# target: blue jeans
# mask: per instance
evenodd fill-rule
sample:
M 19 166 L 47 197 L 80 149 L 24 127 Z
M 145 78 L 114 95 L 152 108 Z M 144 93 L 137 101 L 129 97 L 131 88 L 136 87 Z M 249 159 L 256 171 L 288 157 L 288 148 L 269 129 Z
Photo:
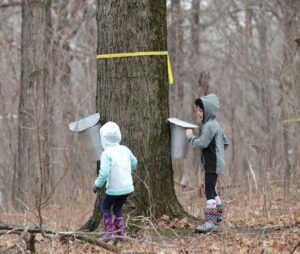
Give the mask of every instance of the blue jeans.
M 127 194 L 119 196 L 114 196 L 106 194 L 105 193 L 102 203 L 101 208 L 103 216 L 107 216 L 110 217 L 111 215 L 111 208 L 113 208 L 113 214 L 114 214 L 116 218 L 123 217 L 122 211 L 121 210 L 129 195 L 130 194 Z

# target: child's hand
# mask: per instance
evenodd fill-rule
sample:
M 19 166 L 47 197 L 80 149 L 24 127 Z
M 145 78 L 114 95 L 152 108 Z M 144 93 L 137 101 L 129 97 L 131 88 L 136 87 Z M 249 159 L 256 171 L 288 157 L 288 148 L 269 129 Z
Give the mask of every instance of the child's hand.
M 187 129 L 186 131 L 186 135 L 189 136 L 193 135 L 193 133 L 192 129 Z
M 94 194 L 95 193 L 97 192 L 99 188 L 94 184 L 92 189 Z

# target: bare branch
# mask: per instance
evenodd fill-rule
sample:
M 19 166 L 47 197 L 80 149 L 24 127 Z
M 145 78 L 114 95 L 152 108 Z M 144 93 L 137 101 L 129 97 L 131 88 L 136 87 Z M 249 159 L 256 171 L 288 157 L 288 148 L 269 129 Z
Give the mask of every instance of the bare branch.
M 0 9 L 3 9 L 11 7 L 21 6 L 21 2 L 12 2 L 8 3 L 0 4 Z

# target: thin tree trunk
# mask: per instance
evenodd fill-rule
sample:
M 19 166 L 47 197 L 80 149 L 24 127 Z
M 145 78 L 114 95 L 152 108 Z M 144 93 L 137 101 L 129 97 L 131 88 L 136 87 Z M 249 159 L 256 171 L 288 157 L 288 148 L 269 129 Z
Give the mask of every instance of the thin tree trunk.
M 294 38 L 296 45 L 296 52 L 294 60 L 294 69 L 295 79 L 296 98 L 299 98 L 296 101 L 297 104 L 295 112 L 295 117 L 300 118 L 300 98 L 299 100 L 300 94 L 300 14 L 299 16 L 300 10 L 300 1 L 298 0 L 295 9 L 297 14 L 295 18 L 295 20 L 296 24 L 297 24 Z M 299 137 L 300 129 L 300 124 L 298 124 L 296 131 L 297 134 L 298 132 L 297 141 L 295 154 L 296 162 L 295 167 L 299 168 L 298 169 L 298 178 L 300 175 L 300 135 Z
M 298 84 L 296 83 L 296 74 L 293 63 L 294 62 L 295 54 L 298 50 L 297 45 L 294 40 L 297 32 L 297 9 L 299 9 L 300 1 L 287 0 L 282 7 L 283 9 L 283 29 L 284 33 L 283 50 L 284 63 L 281 74 L 281 93 L 282 91 L 281 115 L 283 120 L 295 117 L 297 111 L 296 108 L 296 102 L 299 97 L 296 93 Z M 285 195 L 287 195 L 289 191 L 289 183 L 294 170 L 296 168 L 297 144 L 299 139 L 296 130 L 296 125 L 292 124 L 285 124 L 283 130 L 285 157 L 286 164 L 284 177 L 285 181 Z
M 251 7 L 251 2 L 247 1 L 245 3 L 245 21 L 244 42 L 244 46 L 245 66 L 249 66 L 253 65 L 252 61 L 253 52 L 251 51 L 253 48 L 253 10 Z M 251 155 L 249 143 L 250 143 L 245 136 L 244 133 L 249 133 L 249 137 L 252 139 L 257 136 L 255 130 L 252 126 L 253 119 L 250 117 L 245 117 L 244 121 L 246 122 L 247 129 L 243 130 L 240 128 L 235 129 L 244 140 L 243 140 L 242 144 L 246 144 L 242 148 L 243 152 L 242 153 L 242 158 L 241 162 L 242 164 L 242 168 L 249 168 L 249 163 Z M 253 93 L 253 91 L 257 85 L 254 84 L 252 77 L 248 78 L 246 75 L 245 83 L 244 87 L 241 89 L 243 110 L 244 110 L 246 116 L 250 116 L 253 115 L 253 109 L 249 105 L 248 93 L 249 94 Z M 232 144 L 232 149 L 234 155 L 238 151 L 234 149 L 236 149 L 235 144 Z M 235 143 L 235 135 L 232 134 L 233 139 L 232 143 Z M 255 150 L 255 156 L 260 156 Z M 243 169 L 241 172 L 242 173 L 246 172 Z M 260 168 L 256 163 L 257 168 Z M 234 110 L 235 109 L 235 105 L 233 105 Z M 236 161 L 237 157 L 234 161 Z
M 265 143 L 266 145 L 263 152 L 266 156 L 269 153 L 270 149 L 271 140 L 272 138 L 270 134 L 272 126 L 271 117 L 272 113 L 271 112 L 271 89 L 270 85 L 271 81 L 270 76 L 270 71 L 268 34 L 268 22 L 266 10 L 267 0 L 262 0 L 260 6 L 260 23 L 258 27 L 259 31 L 259 43 L 260 47 L 259 51 L 260 59 L 259 57 L 260 63 L 259 77 L 260 83 L 260 99 L 262 107 L 263 117 L 264 121 L 261 121 L 261 127 L 262 133 L 265 133 Z M 263 159 L 264 155 L 261 160 L 261 165 L 259 168 L 264 170 L 261 170 L 261 176 L 265 176 L 264 172 L 265 165 L 269 161 Z M 273 165 L 268 165 L 271 167 Z
M 200 51 L 199 50 L 200 44 L 199 40 L 200 28 L 200 4 L 201 0 L 193 0 L 192 3 L 192 7 L 191 9 L 192 13 L 191 32 L 191 37 L 192 41 L 191 42 L 192 46 L 192 50 L 191 52 L 194 57 L 195 55 L 198 60 Z M 195 65 L 198 66 L 198 62 L 196 62 Z
M 298 95 L 298 100 L 296 100 L 296 104 L 298 102 L 297 106 L 297 110 L 295 110 L 295 117 L 300 118 L 300 102 L 299 98 L 300 94 L 300 27 L 299 27 L 297 32 L 297 36 L 295 40 L 295 41 L 297 45 L 296 52 L 294 60 L 294 71 L 295 75 L 296 93 L 294 94 Z M 296 125 L 296 133 L 298 134 L 297 139 L 295 155 L 296 160 L 295 165 L 296 168 L 298 168 L 298 178 L 300 175 L 300 139 L 299 135 L 300 131 L 300 124 L 298 124 L 298 128 Z M 298 10 L 297 14 L 298 13 L 300 12 L 300 5 L 299 3 Z M 300 17 L 298 17 L 298 25 L 300 22 Z
M 184 91 L 182 81 L 182 70 L 183 62 L 182 64 L 183 56 L 183 20 L 184 20 L 181 3 L 181 0 L 171 0 L 171 22 L 169 32 L 169 51 L 173 69 L 174 77 L 174 86 L 170 87 L 170 98 L 171 104 L 170 111 L 172 116 L 176 116 L 181 118 L 183 114 L 182 106 L 183 102 Z
M 269 71 L 270 67 L 268 55 L 269 55 L 268 50 L 268 27 L 266 11 L 266 7 L 267 1 L 263 0 L 260 6 L 261 11 L 260 12 L 260 23 L 259 30 L 260 52 L 260 70 L 261 76 L 260 74 L 261 82 L 261 99 L 264 113 L 266 121 L 264 122 L 266 123 L 263 128 L 267 134 L 269 133 L 271 128 L 271 107 L 270 105 L 271 93 L 269 75 Z

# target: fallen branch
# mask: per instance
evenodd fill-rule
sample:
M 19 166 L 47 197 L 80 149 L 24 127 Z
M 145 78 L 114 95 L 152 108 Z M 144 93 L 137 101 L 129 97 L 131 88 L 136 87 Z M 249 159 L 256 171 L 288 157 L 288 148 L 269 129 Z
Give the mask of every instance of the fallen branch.
M 102 242 L 102 241 L 95 238 L 82 235 L 78 235 L 74 237 L 76 238 L 74 239 L 79 239 L 87 242 L 101 247 L 107 250 L 111 251 L 115 253 L 121 253 L 121 252 L 118 248 L 106 243 Z
M 295 225 L 280 225 L 265 227 L 252 227 L 248 226 L 232 227 L 228 227 L 224 225 L 228 231 L 244 234 L 267 234 L 272 233 L 278 231 L 285 231 L 293 229 L 298 227 Z
M 24 250 L 20 247 L 19 242 L 20 244 L 23 238 L 26 242 L 26 248 L 28 247 L 27 242 L 25 238 L 25 234 L 27 233 L 28 229 L 28 227 L 25 227 L 23 231 L 24 232 L 19 232 L 17 233 L 21 235 L 20 236 L 16 243 L 12 245 L 5 248 L 0 249 L 0 253 L 4 253 L 12 249 L 16 248 L 23 254 L 25 254 Z M 0 233 L 0 234 L 13 233 L 13 230 L 7 231 L 5 233 L 5 230 L 1 230 Z M 28 249 L 30 250 L 34 250 L 34 248 L 32 249 Z M 32 253 L 34 253 L 33 251 Z
M 65 238 L 77 240 L 82 240 L 87 242 L 98 246 L 109 251 L 116 253 L 120 253 L 121 251 L 116 247 L 101 241 L 95 238 L 90 236 L 92 234 L 88 232 L 58 232 L 50 230 L 44 229 L 43 228 L 43 232 L 46 234 L 53 235 L 59 235 L 64 237 Z M 21 234 L 25 231 L 33 234 L 42 233 L 41 229 L 36 228 L 22 227 L 23 226 L 13 225 L 9 225 L 0 223 L 0 234 Z M 9 246 L 13 248 L 19 246 Z M 98 234 L 94 234 L 92 235 L 96 235 Z

